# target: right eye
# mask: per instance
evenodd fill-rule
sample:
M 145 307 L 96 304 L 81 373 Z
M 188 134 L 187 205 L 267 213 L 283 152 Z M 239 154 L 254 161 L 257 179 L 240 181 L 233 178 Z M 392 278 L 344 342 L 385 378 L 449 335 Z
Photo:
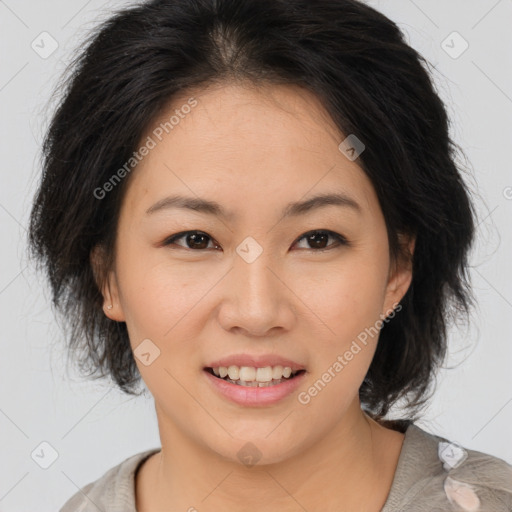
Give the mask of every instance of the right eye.
M 199 231 L 187 231 L 175 234 L 169 237 L 164 241 L 162 245 L 165 246 L 177 245 L 178 246 L 186 249 L 197 250 L 203 250 L 208 248 L 208 241 L 214 242 L 212 238 L 207 234 L 203 232 Z M 185 239 L 185 245 L 181 244 L 176 244 L 175 241 Z M 213 248 L 218 248 L 216 241 Z

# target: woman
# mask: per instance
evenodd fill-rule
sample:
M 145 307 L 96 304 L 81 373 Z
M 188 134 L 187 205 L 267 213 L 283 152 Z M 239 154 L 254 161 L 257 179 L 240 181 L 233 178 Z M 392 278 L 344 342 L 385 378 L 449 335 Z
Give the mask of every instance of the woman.
M 426 401 L 436 372 L 446 353 L 446 331 L 451 312 L 468 312 L 472 302 L 466 263 L 475 228 L 473 206 L 456 164 L 445 108 L 433 87 L 421 56 L 407 45 L 395 23 L 357 0 L 154 0 L 120 12 L 101 26 L 74 64 L 65 95 L 51 123 L 44 146 L 44 174 L 31 217 L 30 240 L 34 255 L 43 261 L 52 286 L 54 301 L 69 321 L 70 348 L 90 376 L 111 376 L 123 391 L 135 394 L 141 379 L 154 397 L 162 447 L 131 456 L 71 497 L 60 511 L 262 511 L 512 511 L 512 467 L 501 459 L 464 448 L 430 434 L 413 424 Z M 407 420 L 390 420 L 387 413 L 398 400 L 405 402 Z

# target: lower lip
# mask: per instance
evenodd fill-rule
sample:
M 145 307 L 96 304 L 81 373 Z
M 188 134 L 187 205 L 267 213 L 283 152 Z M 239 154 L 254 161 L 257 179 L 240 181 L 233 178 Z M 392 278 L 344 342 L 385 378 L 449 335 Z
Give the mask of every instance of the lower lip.
M 208 370 L 203 370 L 207 378 L 218 392 L 228 399 L 242 406 L 265 406 L 274 404 L 293 393 L 302 382 L 306 372 L 304 372 L 291 379 L 272 386 L 264 387 L 249 387 L 230 383 L 213 375 Z

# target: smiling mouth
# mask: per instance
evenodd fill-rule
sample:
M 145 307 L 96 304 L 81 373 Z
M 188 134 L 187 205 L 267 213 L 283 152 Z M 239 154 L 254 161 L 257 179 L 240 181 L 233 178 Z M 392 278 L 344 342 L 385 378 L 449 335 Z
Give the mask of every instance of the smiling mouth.
M 223 380 L 232 384 L 247 387 L 271 387 L 293 379 L 299 375 L 305 372 L 304 368 L 293 373 L 289 367 L 268 367 L 259 369 L 248 367 L 228 367 L 230 368 L 223 367 L 215 368 L 207 367 L 203 369 L 220 380 Z

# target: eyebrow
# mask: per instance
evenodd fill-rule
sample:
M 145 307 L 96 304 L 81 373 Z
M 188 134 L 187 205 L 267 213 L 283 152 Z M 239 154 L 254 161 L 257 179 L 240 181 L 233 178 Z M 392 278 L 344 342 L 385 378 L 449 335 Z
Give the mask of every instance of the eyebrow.
M 224 218 L 229 220 L 235 217 L 234 213 L 226 210 L 217 202 L 200 198 L 189 197 L 178 195 L 174 195 L 161 199 L 146 210 L 146 214 L 152 214 L 158 211 L 172 208 L 187 209 L 202 213 Z M 343 193 L 329 193 L 315 196 L 307 200 L 289 203 L 282 211 L 282 217 L 293 217 L 302 215 L 316 209 L 332 205 L 350 208 L 359 213 L 363 210 L 354 199 Z

